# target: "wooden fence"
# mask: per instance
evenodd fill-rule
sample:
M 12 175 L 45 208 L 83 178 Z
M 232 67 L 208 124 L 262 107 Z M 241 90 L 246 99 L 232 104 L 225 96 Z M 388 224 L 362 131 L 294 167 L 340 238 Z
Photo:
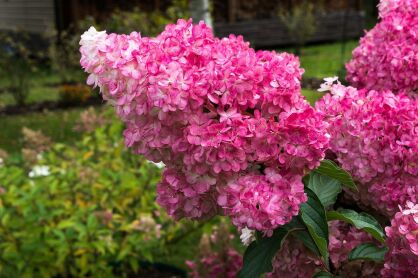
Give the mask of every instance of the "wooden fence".
M 224 37 L 230 34 L 243 35 L 244 39 L 250 42 L 252 46 L 259 47 L 268 47 L 290 45 L 294 43 L 285 26 L 278 18 L 271 18 L 273 19 L 255 20 L 231 23 L 219 23 L 215 24 L 215 31 L 217 36 Z M 333 41 L 352 38 L 357 38 L 363 35 L 365 26 L 365 17 L 364 12 L 360 11 L 348 10 L 350 11 L 335 11 L 317 15 L 317 31 L 307 42 L 322 42 Z

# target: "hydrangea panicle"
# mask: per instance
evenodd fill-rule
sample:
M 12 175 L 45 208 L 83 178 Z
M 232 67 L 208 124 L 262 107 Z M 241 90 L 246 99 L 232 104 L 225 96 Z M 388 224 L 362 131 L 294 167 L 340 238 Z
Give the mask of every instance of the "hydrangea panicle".
M 301 76 L 303 72 L 296 57 L 290 54 L 271 51 L 254 51 L 240 35 L 217 39 L 203 22 L 193 25 L 191 20 L 180 20 L 175 24 L 169 24 L 161 34 L 154 38 L 142 37 L 137 31 L 127 35 L 108 34 L 91 28 L 81 38 L 81 65 L 89 73 L 88 84 L 99 87 L 104 99 L 114 106 L 117 114 L 124 122 L 126 127 L 124 134 L 126 145 L 150 161 L 163 162 L 167 167 L 158 188 L 158 203 L 167 209 L 168 213 L 176 218 L 203 219 L 223 212 L 231 216 L 236 226 L 262 230 L 267 233 L 276 227 L 287 222 L 298 213 L 299 205 L 306 200 L 301 179 L 308 169 L 315 169 L 324 157 L 328 144 L 327 125 L 320 114 L 313 109 L 301 94 Z M 274 174 L 263 173 L 263 169 L 274 169 Z
M 331 87 L 331 93 L 324 96 L 316 105 L 317 110 L 323 113 L 330 125 L 329 130 L 331 135 L 330 150 L 335 153 L 338 161 L 345 170 L 349 171 L 361 185 L 360 190 L 361 194 L 355 197 L 364 204 L 369 205 L 386 215 L 392 215 L 398 210 L 398 204 L 404 205 L 408 201 L 415 202 L 417 197 L 418 171 L 418 100 L 402 94 L 394 95 L 391 91 L 358 90 L 352 87 L 346 87 L 340 84 L 336 84 Z
M 360 44 L 353 52 L 353 57 L 351 61 L 346 64 L 347 72 L 347 80 L 357 87 L 378 90 L 391 90 L 394 92 L 406 92 L 412 94 L 417 93 L 418 87 L 418 1 L 414 0 L 381 0 L 379 6 L 379 12 L 380 22 L 372 29 L 366 33 L 364 37 L 360 39 Z
M 407 202 L 404 208 L 400 208 L 400 212 L 396 213 L 391 222 L 391 226 L 385 229 L 387 236 L 386 243 L 390 250 L 386 253 L 384 269 L 381 270 L 382 277 L 415 277 L 418 271 L 418 205 L 415 203 Z
M 255 174 L 248 174 L 231 181 L 227 185 L 220 193 L 218 197 L 218 203 L 232 219 L 232 223 L 239 227 L 246 227 L 257 230 L 266 231 L 269 236 L 275 227 L 280 226 L 290 221 L 292 217 L 298 214 L 300 204 L 306 201 L 307 198 L 304 192 L 304 187 L 300 176 L 290 175 L 284 176 L 269 167 L 264 170 L 265 175 Z
M 190 270 L 188 275 L 193 278 L 216 278 L 220 277 L 229 278 L 233 278 L 237 277 L 238 272 L 241 268 L 243 263 L 243 257 L 233 247 L 232 240 L 234 239 L 234 235 L 228 230 L 228 226 L 221 222 L 221 225 L 213 230 L 211 235 L 204 234 L 201 239 L 197 255 L 194 261 L 186 261 L 186 264 Z

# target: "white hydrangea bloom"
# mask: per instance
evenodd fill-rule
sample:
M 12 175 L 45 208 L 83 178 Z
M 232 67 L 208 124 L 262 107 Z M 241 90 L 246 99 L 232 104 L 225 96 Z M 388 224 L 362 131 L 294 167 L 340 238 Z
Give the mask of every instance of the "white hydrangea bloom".
M 81 35 L 81 39 L 79 43 L 81 46 L 80 50 L 82 54 L 82 58 L 84 64 L 92 71 L 99 70 L 101 66 L 102 66 L 104 62 L 103 58 L 98 59 L 99 56 L 96 54 L 101 50 L 106 50 L 106 38 L 107 36 L 106 31 L 102 31 L 98 32 L 93 26 Z M 95 73 L 91 73 L 87 80 L 87 84 L 97 86 L 98 84 L 98 78 Z
M 247 228 L 248 227 L 242 228 L 240 238 L 243 244 L 246 246 L 250 245 L 255 239 L 255 231 Z
M 160 169 L 163 169 L 166 165 L 162 162 L 154 163 L 156 162 L 150 161 L 148 162 L 152 164 L 153 164 Z
M 319 89 L 318 90 L 319 92 L 323 92 L 330 91 L 333 84 L 337 81 L 338 84 L 340 84 L 339 80 L 338 82 L 338 76 L 336 76 L 332 77 L 324 78 L 324 80 L 325 82 L 321 84 Z
M 30 171 L 28 175 L 30 178 L 46 176 L 50 175 L 50 170 L 49 166 L 44 166 L 36 165 L 38 166 L 34 166 L 32 170 Z
M 81 35 L 80 45 L 93 45 L 97 46 L 97 42 L 101 42 L 105 40 L 106 36 L 106 31 L 102 31 L 98 32 L 95 28 L 96 27 L 91 26 L 88 30 Z

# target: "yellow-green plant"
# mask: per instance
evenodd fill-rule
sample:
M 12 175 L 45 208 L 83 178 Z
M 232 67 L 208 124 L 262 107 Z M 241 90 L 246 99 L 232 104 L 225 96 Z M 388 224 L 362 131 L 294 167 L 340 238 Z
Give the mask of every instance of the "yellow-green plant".
M 18 165 L 11 165 L 6 162 L 0 166 L 0 277 L 125 277 L 136 272 L 144 260 L 151 261 L 156 257 L 161 258 L 167 252 L 165 246 L 181 233 L 195 227 L 193 223 L 175 224 L 155 203 L 155 186 L 160 176 L 160 169 L 139 156 L 126 151 L 121 137 L 122 125 L 115 121 L 110 125 L 106 125 L 87 135 L 74 146 L 56 144 L 51 150 L 44 152 L 37 164 L 28 170 Z

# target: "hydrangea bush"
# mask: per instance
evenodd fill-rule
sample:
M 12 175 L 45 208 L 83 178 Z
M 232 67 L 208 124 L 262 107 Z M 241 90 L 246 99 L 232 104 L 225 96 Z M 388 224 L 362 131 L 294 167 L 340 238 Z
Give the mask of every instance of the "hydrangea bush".
M 301 94 L 300 81 L 303 71 L 299 67 L 299 60 L 291 54 L 262 51 L 255 52 L 241 37 L 215 38 L 205 24 L 193 25 L 191 21 L 179 20 L 176 25 L 170 25 L 156 38 L 144 38 L 136 32 L 126 35 L 108 34 L 91 29 L 83 35 L 81 41 L 82 65 L 90 74 L 87 83 L 99 86 L 105 99 L 114 104 L 119 117 L 125 122 L 126 128 L 124 132 L 126 145 L 153 162 L 162 161 L 167 167 L 158 188 L 157 202 L 176 218 L 206 219 L 222 212 L 230 216 L 237 227 L 257 229 L 270 235 L 273 229 L 290 221 L 293 216 L 298 214 L 300 204 L 306 201 L 302 180 L 306 171 L 316 168 L 325 155 L 329 140 L 327 125 L 322 116 L 313 109 Z
M 157 187 L 157 201 L 175 219 L 205 220 L 217 215 L 227 215 L 242 234 L 241 238 L 248 245 L 238 277 L 257 277 L 264 273 L 271 277 L 289 275 L 293 277 L 377 276 L 400 277 L 397 273 L 413 274 L 417 266 L 416 191 L 418 168 L 418 138 L 417 101 L 407 95 L 411 88 L 402 87 L 403 93 L 391 80 L 392 87 L 373 90 L 342 86 L 330 77 L 320 90 L 331 90 L 313 109 L 301 94 L 300 80 L 303 72 L 296 57 L 290 54 L 254 50 L 240 37 L 216 38 L 204 23 L 193 25 L 191 21 L 180 20 L 169 26 L 155 38 L 143 37 L 135 31 L 129 35 L 110 34 L 90 28 L 81 38 L 81 65 L 89 73 L 88 84 L 99 87 L 105 100 L 112 104 L 125 125 L 125 144 L 135 152 L 154 162 L 162 162 L 167 166 Z M 398 7 L 412 5 L 414 1 L 386 1 L 380 5 L 382 17 L 394 11 L 407 14 L 411 9 Z M 189 263 L 195 276 L 199 277 L 197 263 Z M 385 231 L 380 225 L 389 223 L 393 215 L 392 226 Z M 211 265 L 214 257 L 200 261 L 204 265 Z M 416 82 L 410 74 L 409 84 Z
M 418 33 L 417 29 L 418 23 L 418 1 L 414 0 L 381 0 L 379 7 L 379 12 L 380 22 L 372 29 L 366 33 L 364 37 L 360 40 L 360 44 L 353 52 L 353 59 L 346 65 L 347 71 L 347 80 L 357 87 L 378 90 L 391 90 L 395 92 L 406 91 L 413 94 L 417 92 L 418 88 Z
M 377 270 L 381 269 L 381 265 L 373 262 L 362 265 L 353 266 L 348 257 L 352 249 L 361 244 L 369 242 L 378 243 L 367 233 L 345 223 L 341 221 L 331 221 L 329 224 L 329 246 L 330 260 L 335 268 L 339 271 L 336 273 L 342 277 L 373 277 Z M 290 237 L 284 243 L 282 247 L 273 260 L 273 271 L 266 276 L 270 278 L 291 277 L 298 278 L 311 277 L 317 272 L 321 270 L 322 263 L 320 259 L 310 252 L 308 248 L 304 246 L 302 242 L 296 238 Z
M 392 216 L 398 209 L 398 205 L 404 205 L 408 201 L 417 202 L 418 190 L 418 134 L 417 130 L 418 124 L 418 100 L 409 97 L 404 94 L 394 95 L 391 91 L 358 90 L 354 88 L 336 84 L 330 88 L 331 93 L 324 96 L 316 105 L 317 110 L 327 115 L 327 120 L 330 124 L 329 131 L 333 139 L 330 144 L 330 150 L 336 155 L 336 159 L 345 170 L 349 171 L 360 184 L 359 189 L 359 194 L 351 194 L 357 202 L 360 198 L 362 204 L 371 206 L 382 214 Z
M 386 233 L 388 237 L 387 242 L 389 249 L 385 257 L 385 264 L 382 273 L 382 277 L 412 277 L 416 276 L 418 269 L 418 243 L 417 239 L 418 221 L 418 205 L 408 201 L 403 210 L 402 207 L 399 212 L 395 214 L 395 215 L 391 222 L 391 226 L 386 228 Z
M 209 234 L 203 234 L 199 246 L 199 252 L 194 261 L 186 261 L 186 264 L 190 270 L 189 272 L 189 276 L 195 278 L 216 278 L 221 277 L 230 278 L 234 278 L 242 266 L 242 257 L 238 251 L 233 246 L 234 235 L 230 232 L 228 224 L 220 222 L 220 225 L 214 226 L 209 232 Z

